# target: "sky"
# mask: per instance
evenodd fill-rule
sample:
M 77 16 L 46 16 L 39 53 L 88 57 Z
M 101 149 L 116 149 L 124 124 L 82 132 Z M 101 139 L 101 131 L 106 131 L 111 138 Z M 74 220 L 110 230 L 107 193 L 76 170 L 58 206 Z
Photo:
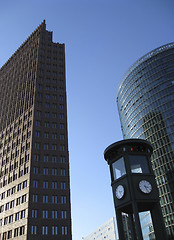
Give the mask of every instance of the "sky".
M 45 18 L 48 31 L 53 31 L 53 42 L 65 43 L 66 55 L 66 70 L 67 92 L 68 116 L 68 126 L 70 169 L 72 224 L 72 230 L 73 240 L 80 240 L 89 234 L 112 217 L 115 216 L 111 186 L 109 168 L 104 158 L 103 152 L 110 144 L 123 139 L 121 129 L 116 102 L 117 91 L 121 80 L 124 74 L 133 63 L 145 54 L 154 49 L 160 46 L 174 41 L 174 0 L 29 0 L 0 0 L 0 68 Z

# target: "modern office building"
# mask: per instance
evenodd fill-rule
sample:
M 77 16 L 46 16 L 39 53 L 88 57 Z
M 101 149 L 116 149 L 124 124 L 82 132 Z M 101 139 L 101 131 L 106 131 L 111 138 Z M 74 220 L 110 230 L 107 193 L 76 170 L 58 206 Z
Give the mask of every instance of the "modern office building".
M 131 138 L 136 138 L 145 139 L 152 143 L 154 149 L 152 157 L 151 157 L 153 169 L 155 174 L 160 196 L 160 202 L 167 232 L 170 239 L 174 239 L 174 159 L 174 42 L 160 47 L 152 51 L 141 58 L 132 65 L 126 73 L 123 78 L 120 85 L 117 96 L 117 102 L 121 124 L 124 139 Z M 146 213 L 140 217 L 144 220 L 144 232 L 146 232 L 144 239 L 154 239 L 152 232 L 154 231 L 145 217 L 144 217 Z
M 116 233 L 115 226 L 115 222 L 114 218 L 109 219 L 106 223 L 105 223 L 101 226 L 86 237 L 81 239 L 85 240 L 105 240 L 103 239 L 108 240 L 116 240 Z
M 52 32 L 47 31 L 45 21 L 43 21 L 38 27 L 0 69 L 0 174 L 0 240 L 13 239 L 25 240 L 44 239 L 48 239 L 71 240 L 71 222 L 70 197 L 69 164 L 67 130 L 67 114 L 66 93 L 65 70 L 65 45 L 52 42 Z

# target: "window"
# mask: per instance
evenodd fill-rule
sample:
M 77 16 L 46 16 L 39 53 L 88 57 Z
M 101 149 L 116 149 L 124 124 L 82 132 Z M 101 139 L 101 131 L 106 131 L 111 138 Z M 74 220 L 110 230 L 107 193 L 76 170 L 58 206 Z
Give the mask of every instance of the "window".
M 52 156 L 52 161 L 53 163 L 57 163 L 57 156 Z
M 52 182 L 52 189 L 57 189 L 57 182 Z
M 48 181 L 43 181 L 43 187 L 44 189 L 48 189 Z
M 66 204 L 67 201 L 67 197 L 65 196 L 61 196 L 61 204 Z
M 61 188 L 62 190 L 66 190 L 66 183 L 64 182 L 59 183 L 61 184 Z
M 60 125 L 60 129 L 64 129 L 64 124 L 62 122 Z
M 52 145 L 52 150 L 56 150 L 57 149 L 57 145 L 55 144 Z
M 55 119 L 57 118 L 57 114 L 56 113 L 52 113 L 52 118 L 56 118 Z
M 38 162 L 39 160 L 39 156 L 40 155 L 36 154 L 34 156 L 34 161 Z
M 7 203 L 6 204 L 5 210 L 9 210 L 10 206 L 10 203 L 9 202 Z
M 36 137 L 40 137 L 40 132 L 38 131 L 36 131 L 35 134 Z
M 41 122 L 37 120 L 36 122 L 36 126 L 40 127 L 41 126 Z
M 22 196 L 22 202 L 21 200 L 22 203 L 26 202 L 26 199 L 27 195 L 26 194 Z
M 52 226 L 52 235 L 57 235 L 58 233 L 58 227 L 56 226 Z
M 38 201 L 38 195 L 37 194 L 33 194 L 32 199 L 33 203 L 37 203 Z
M 13 215 L 10 215 L 9 218 L 9 223 L 12 223 L 13 221 Z
M 41 117 L 41 111 L 38 111 L 37 109 L 36 115 L 37 117 Z
M 48 216 L 48 210 L 43 210 L 42 213 L 42 218 L 45 219 L 46 218 L 47 220 Z
M 17 187 L 17 191 L 20 191 L 22 188 L 22 183 L 19 183 Z
M 13 199 L 10 203 L 10 209 L 14 207 L 14 205 L 15 201 Z
M 57 196 L 53 195 L 52 198 L 52 202 L 53 204 L 57 204 L 58 202 L 58 200 Z
M 9 230 L 7 234 L 7 239 L 13 238 L 12 237 L 12 230 Z
M 64 119 L 64 114 L 62 113 L 60 113 L 59 117 L 60 119 Z
M 20 235 L 24 235 L 25 231 L 25 226 L 21 226 L 23 227 L 20 227 L 20 232 L 19 233 Z
M 54 95 L 52 96 L 54 101 L 55 100 L 57 99 L 57 95 Z
M 7 191 L 7 197 L 10 196 L 11 190 L 9 188 Z
M 57 104 L 55 103 L 52 104 L 53 109 L 56 109 L 57 108 Z
M 48 226 L 42 226 L 42 235 L 48 235 Z
M 33 180 L 33 188 L 38 188 L 38 180 Z
M 40 148 L 40 144 L 36 142 L 35 143 L 34 145 L 35 149 L 39 149 Z
M 39 168 L 38 167 L 34 167 L 33 170 L 33 174 L 38 174 L 39 170 Z
M 49 128 L 49 122 L 45 122 L 44 125 L 45 128 Z
M 48 108 L 50 108 L 50 103 L 45 103 L 45 107 Z M 44 115 L 46 116 L 44 117 L 50 117 L 48 116 Z M 47 114 L 48 114 L 48 113 L 47 112 Z
M 146 156 L 138 155 L 129 155 L 128 158 L 129 156 L 129 161 L 132 174 L 133 173 L 149 173 L 149 170 L 147 161 Z
M 19 231 L 19 228 L 15 228 L 14 231 L 14 237 L 17 237 L 19 233 L 18 229 Z
M 67 226 L 62 226 L 62 235 L 67 235 Z
M 67 162 L 66 161 L 66 160 L 65 156 L 61 156 L 60 158 L 60 162 L 63 163 Z
M 48 203 L 48 195 L 43 195 L 43 203 Z
M 44 175 L 48 175 L 48 168 L 43 168 L 43 173 Z
M 59 98 L 60 101 L 64 101 L 64 96 L 60 95 Z
M 64 134 L 60 134 L 60 140 L 64 140 L 65 138 Z
M 57 219 L 58 217 L 58 211 L 57 210 L 53 210 L 52 213 L 52 219 Z
M 34 209 L 32 211 L 32 218 L 37 218 L 38 214 L 38 210 Z
M 60 145 L 60 151 L 65 151 L 65 145 Z
M 47 139 L 49 138 L 49 133 L 47 132 L 44 133 L 44 138 L 48 138 Z
M 124 158 L 123 157 L 121 158 L 112 164 L 113 178 L 113 180 L 115 180 L 121 177 L 126 174 L 125 166 L 124 162 Z
M 16 200 L 16 206 L 20 205 L 21 203 L 21 197 L 18 197 Z
M 66 174 L 66 173 L 65 169 L 61 169 L 60 171 L 60 175 L 63 176 L 67 175 Z
M 45 95 L 46 99 L 50 99 L 50 95 L 48 94 Z
M 60 110 L 63 110 L 64 109 L 64 105 L 62 104 L 60 104 L 59 108 L 60 106 Z
M 49 144 L 44 144 L 44 150 L 48 150 L 49 148 Z
M 52 123 L 52 128 L 57 128 L 57 123 Z
M 4 205 L 0 206 L 0 212 L 1 214 L 4 210 Z
M 31 226 L 31 233 L 32 235 L 36 235 L 37 233 L 37 226 L 35 225 L 33 226 Z
M 57 134 L 55 133 L 52 134 L 52 139 L 57 139 Z
M 44 155 L 44 162 L 48 162 L 49 156 L 48 155 Z
M 20 218 L 20 212 L 17 212 L 15 215 L 15 221 L 18 221 Z
M 53 168 L 52 171 L 52 175 L 57 175 L 57 168 Z
M 21 212 L 21 219 L 25 218 L 25 214 L 26 212 L 27 211 L 23 210 Z
M 62 219 L 66 219 L 67 217 L 67 211 L 61 211 L 61 217 Z

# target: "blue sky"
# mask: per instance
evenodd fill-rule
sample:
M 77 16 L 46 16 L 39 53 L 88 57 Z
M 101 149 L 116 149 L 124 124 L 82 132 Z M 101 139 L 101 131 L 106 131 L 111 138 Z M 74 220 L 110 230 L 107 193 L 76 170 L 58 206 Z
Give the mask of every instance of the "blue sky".
M 148 52 L 160 46 L 174 41 L 174 0 L 29 0 L 0 0 L 0 66 L 2 66 L 15 51 L 45 18 L 48 30 L 53 31 L 53 40 L 56 42 L 65 43 L 66 49 L 66 70 L 67 86 L 69 141 L 71 186 L 72 219 L 73 233 L 73 240 L 79 240 L 86 236 L 105 222 L 115 215 L 111 190 L 109 170 L 107 164 L 104 159 L 103 154 L 106 147 L 115 141 L 122 140 L 122 137 L 116 103 L 116 94 L 121 78 L 129 67 L 139 58 Z

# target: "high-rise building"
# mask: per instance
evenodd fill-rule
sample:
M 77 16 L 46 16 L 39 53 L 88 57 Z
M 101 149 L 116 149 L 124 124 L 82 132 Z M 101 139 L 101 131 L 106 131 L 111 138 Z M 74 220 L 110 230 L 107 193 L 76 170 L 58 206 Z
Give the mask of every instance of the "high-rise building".
M 173 175 L 174 173 L 174 42 L 160 47 L 152 51 L 141 58 L 133 64 L 124 76 L 120 85 L 117 96 L 117 102 L 121 124 L 124 139 L 129 138 L 139 138 L 148 140 L 153 146 L 154 150 L 151 158 L 153 170 L 155 174 L 160 196 L 160 202 L 167 232 L 170 239 L 174 239 L 174 197 L 173 193 L 174 179 Z M 148 226 L 148 230 L 144 228 L 146 235 L 144 239 L 154 239 L 152 234 L 153 229 L 148 222 L 144 215 L 140 215 L 144 222 L 144 227 Z
M 116 233 L 115 226 L 115 222 L 114 218 L 112 218 L 107 221 L 107 222 L 102 225 L 97 229 L 87 236 L 87 237 L 81 239 L 86 240 L 104 240 L 102 239 L 111 240 L 116 240 Z
M 38 27 L 0 69 L 0 174 L 0 240 L 13 239 L 26 240 L 33 239 L 59 239 L 72 240 L 71 229 L 70 192 L 68 143 L 67 134 L 67 115 L 65 69 L 65 45 L 52 42 L 52 33 L 46 30 L 45 19 Z

